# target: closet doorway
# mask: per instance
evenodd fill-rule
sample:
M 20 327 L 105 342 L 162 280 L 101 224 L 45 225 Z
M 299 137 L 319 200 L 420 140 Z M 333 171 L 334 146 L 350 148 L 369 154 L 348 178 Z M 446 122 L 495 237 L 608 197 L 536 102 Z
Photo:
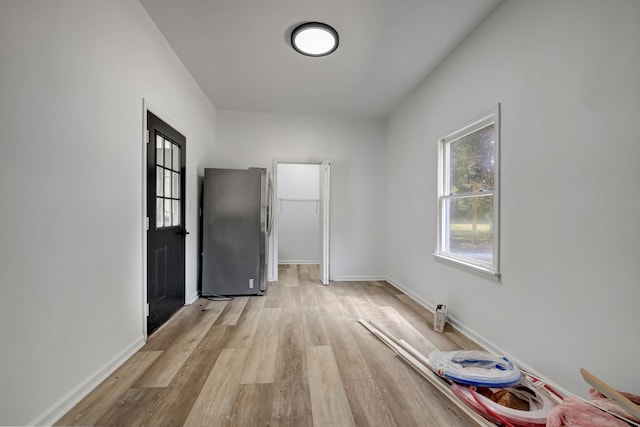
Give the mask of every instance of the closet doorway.
M 273 171 L 275 200 L 274 209 L 274 222 L 270 248 L 270 280 L 278 281 L 278 264 L 319 264 L 321 282 L 327 286 L 330 279 L 329 268 L 330 182 L 330 165 L 329 161 L 317 162 L 291 162 L 275 161 Z

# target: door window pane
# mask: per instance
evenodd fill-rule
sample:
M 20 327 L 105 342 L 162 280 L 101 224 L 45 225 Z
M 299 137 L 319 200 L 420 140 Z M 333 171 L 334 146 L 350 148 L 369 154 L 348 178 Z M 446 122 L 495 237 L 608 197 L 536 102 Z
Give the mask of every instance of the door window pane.
M 161 135 L 156 135 L 156 164 L 161 166 L 164 162 L 163 158 L 164 159 L 163 155 L 164 151 L 164 140 Z
M 165 139 L 164 148 L 164 166 L 167 168 L 171 168 L 172 160 L 172 154 L 171 156 L 172 149 L 172 145 L 171 141 Z
M 156 196 L 162 197 L 164 195 L 163 184 L 163 179 L 164 173 L 162 168 L 160 167 L 156 167 Z
M 171 197 L 171 192 L 172 188 L 171 181 L 171 171 L 169 170 L 164 169 L 163 171 L 164 175 L 164 197 Z
M 164 199 L 164 226 L 167 227 L 172 225 L 171 218 L 171 200 L 168 199 Z
M 180 174 L 176 173 L 177 172 L 172 172 L 172 196 L 175 200 L 180 198 Z
M 179 226 L 180 224 L 180 201 L 178 200 L 173 200 L 172 203 L 173 208 L 172 211 L 172 225 L 175 226 Z
M 156 228 L 160 228 L 164 227 L 164 212 L 163 199 L 161 198 L 157 198 L 156 201 Z
M 181 158 L 180 147 L 176 144 L 172 144 L 173 168 L 171 168 L 175 171 L 180 171 L 180 162 Z

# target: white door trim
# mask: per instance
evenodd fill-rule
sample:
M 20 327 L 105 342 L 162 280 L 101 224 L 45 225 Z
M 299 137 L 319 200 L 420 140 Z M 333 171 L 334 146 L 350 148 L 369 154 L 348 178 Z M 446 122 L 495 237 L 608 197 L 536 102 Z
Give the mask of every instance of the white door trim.
M 324 160 L 320 166 L 320 213 L 321 251 L 320 274 L 320 278 L 323 285 L 328 285 L 330 281 L 330 163 Z

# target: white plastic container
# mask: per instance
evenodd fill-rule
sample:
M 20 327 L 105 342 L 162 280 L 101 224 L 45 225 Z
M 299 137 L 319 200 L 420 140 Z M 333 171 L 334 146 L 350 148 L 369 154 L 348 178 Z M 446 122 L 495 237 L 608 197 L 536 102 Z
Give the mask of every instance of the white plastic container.
M 446 321 L 447 309 L 446 305 L 442 304 L 437 304 L 436 309 L 434 315 L 434 331 L 443 332 L 445 327 Z

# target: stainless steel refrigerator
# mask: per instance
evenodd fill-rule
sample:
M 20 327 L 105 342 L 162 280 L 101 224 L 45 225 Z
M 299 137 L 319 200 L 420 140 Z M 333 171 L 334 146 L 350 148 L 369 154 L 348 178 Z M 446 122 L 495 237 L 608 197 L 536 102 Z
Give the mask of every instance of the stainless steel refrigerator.
M 262 295 L 266 292 L 267 282 L 268 237 L 270 233 L 272 192 L 269 174 L 264 168 L 235 169 L 222 169 L 206 168 L 203 191 L 203 227 L 202 296 Z

